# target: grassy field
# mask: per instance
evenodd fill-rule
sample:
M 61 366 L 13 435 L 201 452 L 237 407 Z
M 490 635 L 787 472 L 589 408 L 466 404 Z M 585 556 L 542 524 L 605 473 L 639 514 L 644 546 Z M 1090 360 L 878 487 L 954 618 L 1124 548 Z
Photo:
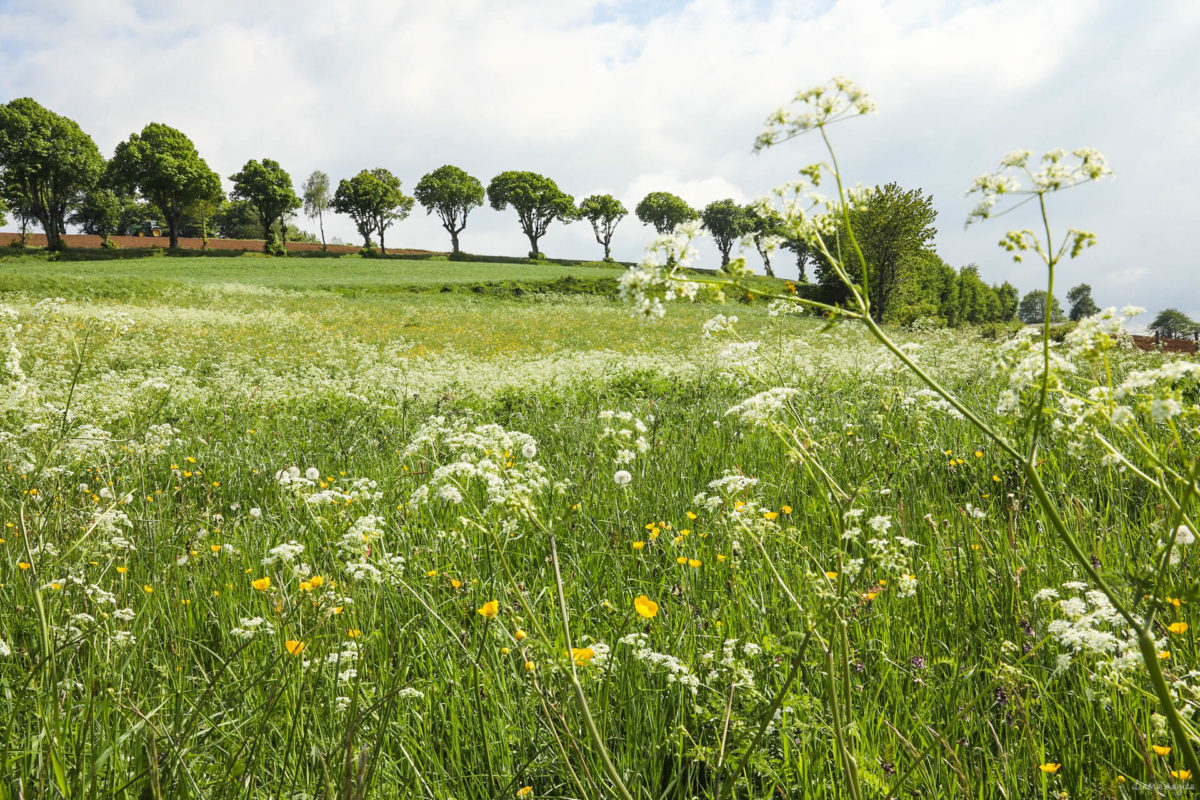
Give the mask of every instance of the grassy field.
M 1024 477 L 859 328 L 769 312 L 762 303 L 677 305 L 662 322 L 637 321 L 610 295 L 612 274 L 595 268 L 346 259 L 158 259 L 56 263 L 28 257 L 0 260 L 7 357 L 0 389 L 5 425 L 0 440 L 0 798 L 566 798 L 618 796 L 614 774 L 635 798 L 1123 796 L 1141 781 L 1180 788 L 1179 769 L 1152 697 L 1137 676 L 1108 674 L 1104 655 L 1072 647 L 1055 622 L 1072 616 L 1042 590 L 1095 603 L 1079 570 L 1045 529 Z M 1165 514 L 1129 472 L 1073 454 L 1058 439 L 1041 457 L 1074 534 L 1105 575 L 1124 576 L 1152 555 Z M 963 332 L 896 333 L 909 352 L 989 419 L 1009 378 L 994 373 L 996 345 Z M 1164 635 L 1164 662 L 1186 705 L 1197 649 L 1191 631 Z M 1171 576 L 1161 624 L 1194 622 L 1189 558 Z M 1115 350 L 1110 367 L 1117 376 L 1163 363 L 1165 356 Z M 777 385 L 792 389 L 775 403 L 746 399 Z M 705 322 L 719 312 L 740 319 L 704 334 Z M 483 287 L 524 283 L 520 296 Z

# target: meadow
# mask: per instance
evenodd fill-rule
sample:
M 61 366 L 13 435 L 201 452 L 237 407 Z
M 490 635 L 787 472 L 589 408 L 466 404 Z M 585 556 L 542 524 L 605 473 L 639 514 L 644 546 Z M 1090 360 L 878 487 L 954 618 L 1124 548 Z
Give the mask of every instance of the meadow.
M 1045 528 L 1024 475 L 860 326 L 769 312 L 765 302 L 680 304 L 662 321 L 635 320 L 607 286 L 569 293 L 559 280 L 606 280 L 587 268 L 332 259 L 160 259 L 75 263 L 24 257 L 0 261 L 7 354 L 2 391 L 0 530 L 0 797 L 125 798 L 614 797 L 613 773 L 634 798 L 1117 796 L 1142 782 L 1177 785 L 1182 775 L 1151 694 L 1134 680 L 1098 680 L 1102 662 L 1064 643 L 1054 598 L 1089 597 L 1086 578 Z M 1087 554 L 1107 575 L 1153 557 L 1164 510 L 1132 474 L 1050 445 L 1040 458 Z M 989 418 L 1008 380 L 995 372 L 998 344 L 954 331 L 894 332 L 904 350 Z M 1166 670 L 1183 680 L 1196 648 L 1190 634 L 1171 635 Z M 1117 377 L 1174 358 L 1119 348 L 1110 363 Z M 771 402 L 797 411 L 790 440 L 769 424 Z M 818 644 L 809 621 L 829 606 L 840 621 Z M 1180 592 L 1161 625 L 1190 621 L 1191 595 Z M 538 285 L 518 295 L 487 289 L 506 280 Z M 830 514 L 831 484 L 846 492 L 841 514 Z M 762 399 L 763 383 L 791 391 Z M 1187 584 L 1187 558 L 1171 580 Z

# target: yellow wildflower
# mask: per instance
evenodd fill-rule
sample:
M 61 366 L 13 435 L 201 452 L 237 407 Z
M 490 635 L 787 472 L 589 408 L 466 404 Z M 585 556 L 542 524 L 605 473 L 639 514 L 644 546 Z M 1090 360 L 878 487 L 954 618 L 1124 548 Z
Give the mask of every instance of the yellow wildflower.
M 641 616 L 648 619 L 656 616 L 658 612 L 658 604 L 643 594 L 634 599 L 634 607 L 637 613 Z
M 496 617 L 499 609 L 499 605 L 497 600 L 492 600 L 487 602 L 481 607 L 477 609 L 477 613 L 486 618 L 490 619 Z
M 264 577 L 254 580 L 251 583 L 254 588 L 259 591 L 264 591 L 270 587 L 271 581 L 270 576 L 264 576 Z

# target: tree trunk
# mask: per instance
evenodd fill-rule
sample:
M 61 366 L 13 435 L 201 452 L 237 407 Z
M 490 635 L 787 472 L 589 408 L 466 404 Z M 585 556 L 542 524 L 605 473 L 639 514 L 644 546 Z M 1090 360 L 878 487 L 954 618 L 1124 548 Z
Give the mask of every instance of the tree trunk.
M 540 256 L 540 252 L 538 248 L 538 240 L 539 238 L 527 232 L 526 234 L 531 246 L 530 258 L 536 259 Z
M 285 215 L 281 214 L 279 219 L 281 232 L 281 241 L 284 247 L 286 247 L 287 240 L 286 237 L 286 224 Z
M 48 215 L 43 222 L 43 227 L 47 241 L 46 249 L 49 251 L 55 251 L 61 248 L 61 240 L 56 221 L 53 215 Z
M 322 212 L 318 209 L 318 216 L 322 245 L 322 252 L 327 252 L 327 248 L 323 226 L 323 216 Z
M 167 219 L 167 223 L 169 235 L 169 245 L 170 249 L 179 249 L 179 221 L 177 216 L 172 218 Z
M 380 235 L 380 249 L 382 255 L 386 255 L 385 236 L 385 229 L 381 226 L 379 231 Z
M 450 232 L 452 240 L 452 254 L 457 255 L 459 254 L 460 250 L 459 240 L 457 231 L 451 228 Z
M 605 241 L 603 247 L 604 245 L 604 260 L 606 261 L 610 260 L 610 247 L 609 242 Z

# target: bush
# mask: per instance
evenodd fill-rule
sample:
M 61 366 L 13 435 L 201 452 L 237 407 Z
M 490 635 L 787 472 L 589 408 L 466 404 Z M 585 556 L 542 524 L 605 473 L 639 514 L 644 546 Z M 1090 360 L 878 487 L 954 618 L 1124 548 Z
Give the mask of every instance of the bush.
M 102 241 L 101 246 L 102 249 L 110 250 L 114 250 L 119 248 L 119 244 L 115 241 L 111 239 L 106 239 Z
M 367 257 L 369 258 L 378 256 L 378 251 L 373 247 L 369 246 L 365 246 L 358 251 L 358 254 L 363 257 Z
M 544 261 L 548 259 L 545 254 L 541 252 L 536 252 L 530 251 L 527 257 L 531 260 L 538 261 Z
M 456 253 L 452 253 L 448 256 L 448 260 L 453 261 L 457 261 L 464 262 L 470 260 L 468 255 L 460 251 Z
M 19 237 L 9 242 L 8 247 L 15 250 L 24 250 L 26 246 Z
M 1066 335 L 1077 327 L 1077 322 L 1066 322 L 1064 323 L 1052 325 L 1049 330 L 1050 337 L 1053 341 L 1058 342 L 1064 341 Z
M 980 338 L 988 340 L 996 340 L 1006 338 L 1012 335 L 1022 328 L 1023 324 L 1016 320 L 1005 322 L 991 322 L 985 323 L 979 326 L 978 331 Z
M 269 232 L 264 242 L 264 252 L 271 256 L 287 256 L 287 250 L 274 232 Z

